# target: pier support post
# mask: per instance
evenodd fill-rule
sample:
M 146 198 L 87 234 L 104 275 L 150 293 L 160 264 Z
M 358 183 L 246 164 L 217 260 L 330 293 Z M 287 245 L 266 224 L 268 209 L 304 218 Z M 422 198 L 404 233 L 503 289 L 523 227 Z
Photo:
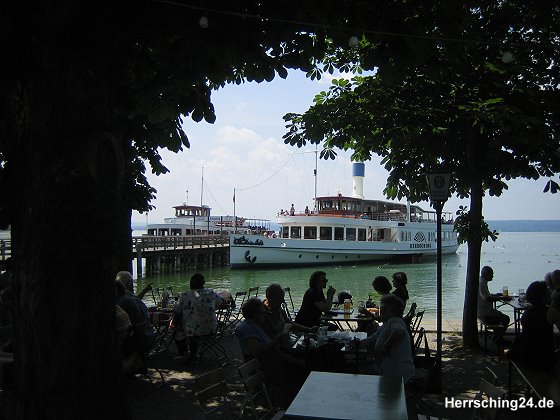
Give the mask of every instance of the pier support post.
M 136 245 L 136 254 L 137 274 L 137 278 L 141 278 L 143 277 L 142 268 L 142 244 L 138 242 Z

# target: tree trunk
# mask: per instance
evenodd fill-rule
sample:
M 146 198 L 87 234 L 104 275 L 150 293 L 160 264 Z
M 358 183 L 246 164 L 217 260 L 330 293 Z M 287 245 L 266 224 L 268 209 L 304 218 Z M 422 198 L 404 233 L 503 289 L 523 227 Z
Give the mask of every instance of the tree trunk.
M 12 178 L 12 237 L 14 265 L 14 286 L 12 305 L 17 396 L 16 417 L 24 419 L 131 418 L 123 397 L 119 362 L 116 355 L 114 277 L 124 261 L 130 261 L 130 211 L 123 203 L 121 189 L 124 143 L 111 135 L 111 96 L 113 86 L 110 54 L 95 56 L 95 52 L 75 40 L 52 39 L 52 49 L 45 51 L 35 75 L 11 95 L 25 106 L 13 110 L 15 115 L 25 120 L 13 134 L 13 153 L 7 160 L 7 171 Z
M 479 346 L 478 335 L 477 315 L 478 293 L 481 250 L 482 241 L 481 230 L 482 206 L 483 192 L 482 181 L 471 184 L 470 207 L 469 215 L 470 219 L 470 230 L 467 243 L 468 252 L 466 282 L 462 328 L 463 338 L 463 345 L 467 347 L 473 347 L 475 348 Z

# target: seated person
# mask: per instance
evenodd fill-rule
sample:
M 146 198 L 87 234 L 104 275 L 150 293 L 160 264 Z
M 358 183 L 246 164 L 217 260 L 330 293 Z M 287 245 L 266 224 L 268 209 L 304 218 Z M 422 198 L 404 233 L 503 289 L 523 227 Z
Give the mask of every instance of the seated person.
M 488 282 L 492 281 L 494 273 L 492 268 L 488 266 L 484 266 L 481 270 L 481 274 L 479 280 L 479 287 L 478 300 L 477 315 L 479 319 L 488 324 L 500 324 L 502 328 L 495 330 L 495 341 L 499 343 L 503 341 L 503 336 L 510 322 L 510 317 L 495 309 L 493 303 L 502 299 L 503 299 L 502 294 L 490 294 L 488 287 Z
M 406 273 L 402 272 L 397 272 L 392 275 L 392 282 L 395 289 L 391 292 L 398 297 L 404 302 L 405 306 L 409 298 L 408 291 L 406 287 L 407 283 L 407 277 Z
M 115 281 L 116 297 L 116 304 L 125 311 L 129 318 L 133 328 L 133 340 L 135 349 L 143 359 L 147 353 L 151 348 L 153 344 L 155 334 L 154 329 L 150 322 L 146 305 L 139 299 L 126 293 L 125 287 L 121 281 Z
M 545 276 L 545 280 L 547 284 L 549 291 L 549 307 L 547 311 L 547 320 L 550 324 L 555 325 L 560 332 L 560 270 L 555 270 L 549 273 Z
M 128 271 L 119 271 L 116 276 L 116 280 L 121 282 L 126 287 L 127 293 L 138 298 L 138 299 L 142 300 L 148 291 L 152 290 L 152 283 L 148 284 L 145 288 L 136 295 L 134 295 L 133 290 L 133 279 L 132 274 Z
M 407 326 L 402 318 L 404 305 L 401 299 L 392 294 L 385 294 L 380 301 L 380 313 L 383 324 L 374 334 L 363 340 L 355 340 L 353 345 L 366 346 L 373 349 L 375 359 L 374 366 L 376 373 L 385 376 L 395 376 L 402 377 L 405 383 L 414 376 L 415 370 L 411 348 L 410 337 L 408 333 Z
M 281 349 L 281 345 L 286 339 L 285 334 L 281 334 L 273 338 L 269 337 L 260 326 L 264 315 L 264 306 L 260 299 L 254 297 L 247 300 L 242 307 L 242 312 L 244 319 L 237 327 L 235 332 L 245 361 L 255 358 L 259 360 L 260 367 L 267 381 L 281 388 L 286 394 L 288 403 L 294 398 L 307 376 L 307 372 L 305 368 L 305 362 L 288 354 Z
M 179 341 L 185 336 L 189 341 L 189 346 L 190 354 L 186 357 L 185 362 L 188 362 L 197 355 L 198 347 L 198 342 L 197 337 L 216 333 L 218 325 L 215 311 L 219 308 L 223 301 L 222 297 L 216 293 L 213 289 L 204 288 L 205 280 L 204 276 L 199 273 L 195 273 L 190 280 L 190 290 L 181 294 L 174 310 L 177 315 L 181 317 L 182 323 L 182 330 L 175 340 Z
M 380 321 L 381 319 L 380 315 L 372 313 L 365 308 L 359 308 L 360 314 L 364 316 L 364 320 L 358 322 L 358 331 L 366 332 L 370 335 L 377 330 L 378 324 L 374 321 Z M 388 279 L 384 276 L 376 276 L 372 282 L 372 286 L 375 291 L 382 297 L 390 293 L 392 288 L 392 287 Z
M 329 286 L 326 298 L 323 291 L 326 286 L 328 281 L 325 271 L 316 271 L 310 276 L 309 285 L 309 289 L 305 292 L 300 309 L 296 317 L 295 322 L 300 325 L 311 327 L 317 326 L 321 324 L 320 319 L 323 313 L 326 313 L 330 311 L 332 307 L 333 297 L 336 291 L 332 286 Z
M 531 305 L 524 312 L 521 318 L 522 329 L 522 333 L 515 341 L 511 349 L 507 354 L 511 359 L 519 361 L 528 366 L 549 370 L 556 364 L 556 359 L 554 351 L 554 343 L 553 328 L 552 324 L 547 321 L 547 308 L 546 304 L 548 292 L 545 281 L 538 281 L 530 284 L 526 292 L 526 299 Z
M 309 327 L 296 323 L 291 320 L 282 306 L 284 302 L 285 292 L 279 283 L 273 283 L 268 286 L 265 293 L 266 299 L 264 302 L 264 312 L 262 322 L 258 323 L 264 331 L 269 337 L 273 338 L 286 333 L 285 329 L 295 332 L 317 332 L 319 327 Z M 285 343 L 291 347 L 291 343 Z

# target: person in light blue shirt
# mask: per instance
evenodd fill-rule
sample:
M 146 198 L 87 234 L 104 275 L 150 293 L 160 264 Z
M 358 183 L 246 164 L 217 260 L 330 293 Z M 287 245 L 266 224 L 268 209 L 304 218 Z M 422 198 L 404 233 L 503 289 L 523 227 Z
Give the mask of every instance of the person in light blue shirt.
M 415 373 L 415 369 L 411 349 L 410 336 L 407 330 L 407 326 L 402 318 L 404 307 L 403 300 L 392 294 L 387 294 L 381 297 L 380 304 L 380 313 L 383 324 L 378 331 L 369 337 L 360 341 L 356 340 L 356 345 L 365 346 L 374 350 L 375 362 L 374 366 L 376 373 L 385 376 L 393 376 L 402 377 L 405 383 L 413 377 Z

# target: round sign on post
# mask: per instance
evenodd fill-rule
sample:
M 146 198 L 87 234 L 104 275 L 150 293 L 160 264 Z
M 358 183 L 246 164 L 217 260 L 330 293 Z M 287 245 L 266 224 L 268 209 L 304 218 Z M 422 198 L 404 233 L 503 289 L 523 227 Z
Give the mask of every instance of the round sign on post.
M 432 173 L 427 175 L 429 187 L 430 197 L 432 201 L 441 201 L 445 202 L 448 198 L 451 175 L 450 173 Z

